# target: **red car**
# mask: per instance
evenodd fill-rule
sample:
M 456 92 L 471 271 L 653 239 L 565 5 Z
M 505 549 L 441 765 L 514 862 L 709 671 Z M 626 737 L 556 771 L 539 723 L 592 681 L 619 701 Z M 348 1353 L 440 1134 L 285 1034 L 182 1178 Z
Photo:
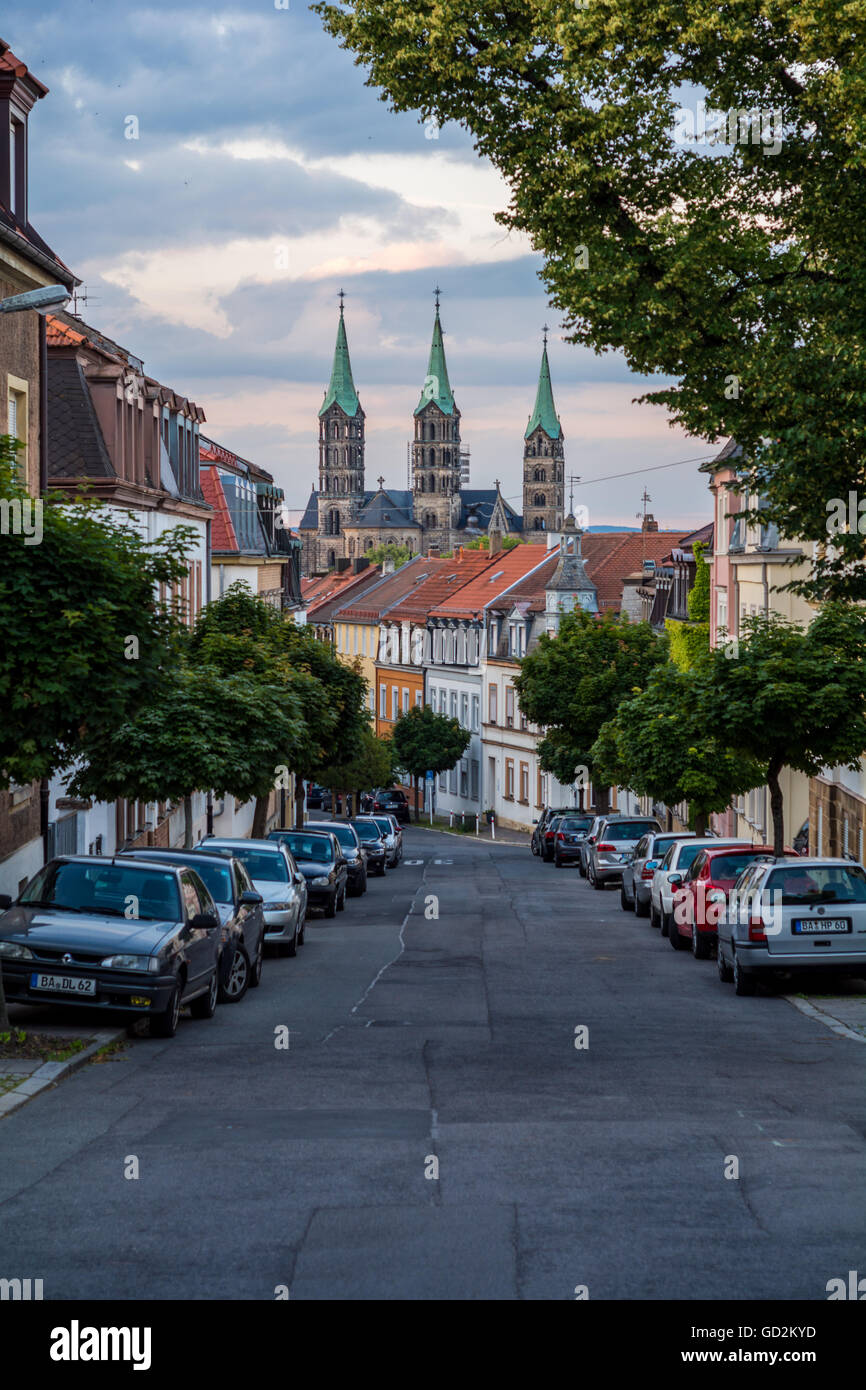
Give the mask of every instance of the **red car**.
M 717 937 L 717 922 L 727 903 L 728 895 L 741 871 L 756 859 L 773 854 L 772 846 L 754 846 L 745 841 L 740 844 L 701 848 L 679 885 L 675 874 L 670 880 L 674 888 L 674 912 L 671 919 L 669 938 L 674 949 L 683 949 L 690 940 L 694 957 L 708 960 Z

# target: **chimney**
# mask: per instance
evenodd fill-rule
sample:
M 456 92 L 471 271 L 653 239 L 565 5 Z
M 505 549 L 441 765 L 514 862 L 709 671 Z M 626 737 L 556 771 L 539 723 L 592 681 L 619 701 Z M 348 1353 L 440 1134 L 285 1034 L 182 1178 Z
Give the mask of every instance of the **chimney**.
M 370 562 L 368 557 L 360 557 L 353 560 L 353 572 L 356 574 L 360 573 L 369 566 Z
M 431 543 L 428 547 L 428 558 L 439 558 L 440 550 L 438 543 Z
M 660 529 L 652 514 L 647 514 L 644 518 L 642 524 L 642 532 L 656 532 Z
M 347 557 L 339 557 L 336 561 L 335 569 L 337 574 L 343 573 L 350 568 L 351 560 Z
M 382 563 L 382 575 L 389 575 L 395 573 L 395 564 L 393 558 L 385 558 Z
M 501 530 L 495 528 L 488 531 L 489 541 L 489 553 L 491 557 L 499 553 L 503 548 L 502 543 L 503 539 Z

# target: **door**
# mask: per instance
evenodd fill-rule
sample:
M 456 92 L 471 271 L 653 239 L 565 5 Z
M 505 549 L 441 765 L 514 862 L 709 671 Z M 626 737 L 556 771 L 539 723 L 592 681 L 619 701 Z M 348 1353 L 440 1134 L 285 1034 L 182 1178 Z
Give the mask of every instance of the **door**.
M 192 870 L 184 870 L 181 874 L 182 894 L 186 919 L 183 937 L 185 943 L 184 954 L 187 966 L 187 988 L 184 995 L 200 992 L 206 985 L 211 971 L 214 967 L 219 931 L 219 926 L 209 929 L 197 928 L 191 925 L 192 920 L 198 913 L 213 913 L 218 923 L 219 918 L 212 900 L 198 876 Z

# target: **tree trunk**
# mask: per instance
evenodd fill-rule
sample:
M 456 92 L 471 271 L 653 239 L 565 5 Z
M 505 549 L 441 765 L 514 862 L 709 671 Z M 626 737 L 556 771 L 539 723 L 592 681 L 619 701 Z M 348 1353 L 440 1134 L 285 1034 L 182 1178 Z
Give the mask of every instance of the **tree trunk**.
M 596 799 L 597 801 L 597 814 L 602 815 L 607 815 L 610 811 L 610 787 L 598 787 Z
M 192 795 L 185 795 L 183 799 L 184 811 L 184 849 L 190 849 L 193 845 L 193 822 Z
M 304 792 L 303 779 L 302 775 L 298 773 L 295 780 L 295 824 L 297 829 L 303 829 L 304 803 Z
M 694 827 L 696 836 L 701 837 L 706 836 L 708 820 L 708 816 L 706 812 L 700 811 L 694 812 Z
M 783 764 L 781 759 L 773 759 L 768 766 L 767 783 L 770 790 L 770 800 L 773 828 L 773 851 L 775 856 L 783 856 L 785 851 L 784 833 L 783 795 L 779 781 L 779 777 Z
M 252 838 L 266 838 L 270 798 L 270 794 L 256 798 L 252 831 Z
M 414 818 L 417 825 L 419 820 L 418 797 L 418 784 L 419 780 L 418 775 L 414 775 L 413 779 L 414 783 L 414 796 L 415 804 L 414 811 L 415 811 Z

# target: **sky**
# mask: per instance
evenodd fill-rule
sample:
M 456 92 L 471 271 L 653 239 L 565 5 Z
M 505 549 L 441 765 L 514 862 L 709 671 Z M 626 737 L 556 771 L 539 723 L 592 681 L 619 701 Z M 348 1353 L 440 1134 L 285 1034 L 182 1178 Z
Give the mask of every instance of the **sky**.
M 38 9 L 20 6 L 4 20 L 2 37 L 50 90 L 30 117 L 30 220 L 84 283 L 83 318 L 144 360 L 147 372 L 204 408 L 205 434 L 273 472 L 292 510 L 302 508 L 317 477 L 317 414 L 329 378 L 342 287 L 354 378 L 367 419 L 366 484 L 406 487 L 406 447 L 424 380 L 438 283 L 450 379 L 462 418 L 463 445 L 471 450 L 471 486 L 489 488 L 498 477 L 504 495 L 521 509 L 523 436 L 535 398 L 544 323 L 550 324 L 550 370 L 565 440 L 567 472 L 580 477 L 574 500 L 588 509 L 589 524 L 635 525 L 645 486 L 660 526 L 694 528 L 711 519 L 710 495 L 697 463 L 718 450 L 672 426 L 663 409 L 634 403 L 650 382 L 629 372 L 622 357 L 568 345 L 539 276 L 541 257 L 493 219 L 508 203 L 507 187 L 458 126 L 428 127 L 412 114 L 394 115 L 302 1 L 263 0 L 213 9 L 185 3 L 116 4 L 116 0 L 41 0 Z

